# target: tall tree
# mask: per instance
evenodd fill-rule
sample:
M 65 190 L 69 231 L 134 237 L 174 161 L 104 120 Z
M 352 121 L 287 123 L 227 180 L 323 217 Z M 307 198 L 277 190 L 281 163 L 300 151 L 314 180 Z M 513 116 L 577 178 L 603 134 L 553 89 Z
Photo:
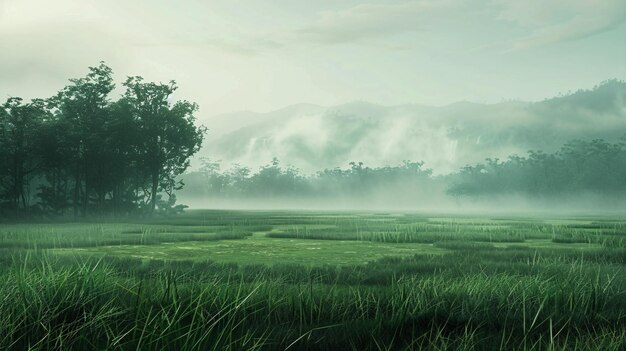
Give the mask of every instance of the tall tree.
M 146 174 L 144 175 L 149 185 L 142 191 L 146 196 L 149 214 L 155 211 L 159 192 L 165 192 L 171 199 L 175 190 L 179 189 L 183 185 L 176 181 L 176 177 L 188 168 L 190 157 L 200 149 L 206 129 L 201 126 L 196 126 L 194 114 L 198 107 L 195 103 L 183 100 L 172 103 L 172 95 L 178 87 L 173 80 L 168 84 L 144 82 L 142 77 L 128 77 L 124 85 L 126 89 L 123 99 L 128 105 L 141 130 L 141 135 L 139 144 L 139 163 Z
M 51 101 L 61 116 L 66 128 L 64 135 L 64 145 L 69 148 L 68 153 L 72 158 L 69 163 L 72 169 L 74 184 L 73 198 L 74 214 L 77 215 L 81 203 L 83 215 L 87 214 L 91 193 L 95 191 L 99 200 L 102 202 L 104 174 L 106 167 L 101 161 L 107 151 L 105 126 L 109 112 L 108 107 L 110 103 L 109 94 L 115 87 L 112 76 L 112 69 L 103 63 L 96 67 L 89 67 L 89 72 L 84 78 L 70 79 L 71 84 L 62 89 Z
M 10 207 L 14 209 L 26 209 L 29 205 L 29 199 L 30 181 L 35 173 L 40 167 L 42 159 L 37 154 L 38 133 L 47 113 L 44 101 L 37 99 L 25 104 L 21 98 L 11 97 L 3 104 L 0 113 L 0 164 L 4 165 L 0 171 L 0 184 L 3 194 L 2 198 L 6 199 Z
M 39 139 L 37 143 L 38 147 L 38 154 L 42 158 L 41 173 L 42 180 L 39 185 L 38 189 L 39 205 L 43 212 L 47 214 L 54 214 L 59 215 L 64 213 L 71 205 L 71 200 L 70 191 L 73 172 L 70 166 L 73 156 L 70 149 L 67 144 L 66 132 L 68 129 L 67 121 L 64 120 L 60 114 L 52 115 L 46 122 L 38 135 Z
M 132 108 L 124 98 L 113 103 L 110 108 L 110 118 L 106 128 L 106 142 L 108 151 L 105 159 L 108 169 L 105 174 L 107 182 L 106 187 L 110 192 L 111 208 L 114 214 L 123 214 L 135 211 L 138 199 L 136 190 L 141 187 L 144 172 L 139 168 L 141 140 L 144 135 L 133 113 Z

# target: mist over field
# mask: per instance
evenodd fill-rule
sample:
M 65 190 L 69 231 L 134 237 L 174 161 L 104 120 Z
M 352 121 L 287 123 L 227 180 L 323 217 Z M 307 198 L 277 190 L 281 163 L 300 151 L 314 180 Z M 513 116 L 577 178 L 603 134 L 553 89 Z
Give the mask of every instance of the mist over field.
M 215 126 L 208 135 L 206 144 L 194 160 L 195 167 L 181 178 L 187 185 L 179 194 L 181 200 L 193 208 L 321 209 L 450 211 L 462 212 L 620 211 L 626 207 L 622 177 L 624 173 L 624 143 L 626 135 L 626 81 L 610 80 L 592 87 L 534 102 L 517 101 L 488 104 L 461 102 L 439 107 L 415 105 L 384 106 L 363 102 L 355 102 L 332 107 L 302 104 L 267 113 L 240 112 L 214 116 L 208 120 Z

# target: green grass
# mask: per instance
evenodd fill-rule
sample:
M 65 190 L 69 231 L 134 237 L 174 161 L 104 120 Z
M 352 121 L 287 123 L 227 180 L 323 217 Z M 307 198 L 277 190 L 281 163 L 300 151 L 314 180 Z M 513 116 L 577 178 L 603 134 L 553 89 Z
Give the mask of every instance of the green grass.
M 57 253 L 99 255 L 165 260 L 194 260 L 198 261 L 209 260 L 220 262 L 230 262 L 242 264 L 277 264 L 336 265 L 364 264 L 373 260 L 388 256 L 409 256 L 417 254 L 440 254 L 444 251 L 429 244 L 406 244 L 336 241 L 292 239 L 270 239 L 262 237 L 254 236 L 245 240 L 213 241 L 174 243 L 167 243 L 155 245 L 124 245 L 95 247 L 91 248 L 61 249 L 53 250 Z
M 548 218 L 508 218 L 448 217 L 411 214 L 292 212 L 190 211 L 176 218 L 95 223 L 10 224 L 0 228 L 0 349 L 47 349 L 314 350 L 395 350 L 399 349 L 462 350 L 626 350 L 626 223 L 622 218 L 596 217 Z

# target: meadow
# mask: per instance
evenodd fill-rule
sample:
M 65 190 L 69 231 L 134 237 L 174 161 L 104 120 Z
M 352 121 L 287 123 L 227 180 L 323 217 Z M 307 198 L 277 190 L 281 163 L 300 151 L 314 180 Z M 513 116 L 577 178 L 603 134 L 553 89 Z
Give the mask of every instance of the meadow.
M 39 223 L 3 223 L 0 227 L 0 349 L 223 350 L 626 350 L 626 218 L 615 215 L 574 216 L 518 215 L 492 217 L 403 213 L 251 211 L 193 210 L 171 218 Z

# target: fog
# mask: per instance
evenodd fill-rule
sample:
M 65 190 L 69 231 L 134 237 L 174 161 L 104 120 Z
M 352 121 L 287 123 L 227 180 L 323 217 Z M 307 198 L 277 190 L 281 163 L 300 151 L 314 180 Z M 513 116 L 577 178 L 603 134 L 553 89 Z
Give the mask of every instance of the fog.
M 453 216 L 458 215 L 500 215 L 526 215 L 530 217 L 583 216 L 611 215 L 621 217 L 626 212 L 626 201 L 623 195 L 615 196 L 608 196 L 591 193 L 545 198 L 540 198 L 518 195 L 497 195 L 486 198 L 457 200 L 448 196 L 444 193 L 433 193 L 428 196 L 410 196 L 405 192 L 399 191 L 391 194 L 358 197 L 317 197 L 313 198 L 291 197 L 271 197 L 238 199 L 228 198 L 213 198 L 186 196 L 179 198 L 180 202 L 188 206 L 190 210 L 198 209 L 251 210 L 268 210 L 272 211 L 293 210 L 300 211 L 333 212 L 420 213 L 427 215 Z
M 613 212 L 626 209 L 626 82 L 611 80 L 590 88 L 532 103 L 510 102 L 491 105 L 460 103 L 439 107 L 410 105 L 387 107 L 361 102 L 328 108 L 303 104 L 264 114 L 244 113 L 216 116 L 224 123 L 231 119 L 239 128 L 230 125 L 220 136 L 220 129 L 208 135 L 208 143 L 194 160 L 194 166 L 181 178 L 186 185 L 178 194 L 179 201 L 193 208 L 429 211 L 457 213 L 558 212 L 570 213 L 590 211 Z
M 381 166 L 397 164 L 405 160 L 423 161 L 436 174 L 446 174 L 456 171 L 461 167 L 490 158 L 504 159 L 513 154 L 523 155 L 529 150 L 554 151 L 570 140 L 600 138 L 613 141 L 621 137 L 626 129 L 626 83 L 613 80 L 563 96 L 549 97 L 542 101 L 533 103 L 517 101 L 496 104 L 456 103 L 441 107 L 414 105 L 384 106 L 363 102 L 357 102 L 331 107 L 308 105 L 296 105 L 276 111 L 262 114 L 249 112 L 218 115 L 209 120 L 210 129 L 205 146 L 198 156 L 229 163 L 236 163 L 257 169 L 275 157 L 306 172 L 313 172 L 325 168 L 342 167 L 353 161 L 361 161 L 371 166 Z

